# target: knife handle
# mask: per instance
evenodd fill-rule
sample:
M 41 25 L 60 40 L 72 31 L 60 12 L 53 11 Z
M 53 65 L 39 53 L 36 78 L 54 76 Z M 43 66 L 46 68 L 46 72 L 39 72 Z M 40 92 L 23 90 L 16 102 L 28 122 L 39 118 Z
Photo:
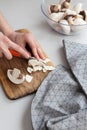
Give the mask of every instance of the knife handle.
M 19 57 L 20 59 L 21 55 L 19 52 L 18 52 L 14 50 L 10 49 L 8 50 L 11 52 L 12 56 Z

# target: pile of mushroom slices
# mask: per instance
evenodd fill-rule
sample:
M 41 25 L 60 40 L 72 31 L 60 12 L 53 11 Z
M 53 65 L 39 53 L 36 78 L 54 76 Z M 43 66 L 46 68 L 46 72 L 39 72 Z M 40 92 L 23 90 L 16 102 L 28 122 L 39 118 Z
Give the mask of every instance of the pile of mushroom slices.
M 48 61 L 49 63 L 50 59 L 43 60 L 39 60 L 33 57 L 31 57 L 28 62 L 28 65 L 27 70 L 30 74 L 34 72 L 39 71 L 45 72 L 54 70 L 56 68 L 52 66 L 48 66 L 47 63 Z
M 50 62 L 50 59 L 46 58 L 48 59 L 43 60 L 39 60 L 33 57 L 31 57 L 30 59 L 29 57 L 27 70 L 29 74 L 27 74 L 24 76 L 20 70 L 20 69 L 15 68 L 13 69 L 8 69 L 7 72 L 7 76 L 10 81 L 15 84 L 21 84 L 25 81 L 27 81 L 29 83 L 32 81 L 33 77 L 31 74 L 38 71 L 41 71 L 45 73 L 45 72 L 54 70 L 56 68 L 52 66 L 48 66 L 47 63 Z
M 70 4 L 71 0 L 61 0 L 58 4 L 54 5 L 50 5 L 48 8 L 49 13 L 49 17 L 54 21 L 58 23 L 59 23 L 60 27 L 67 33 L 70 33 L 70 31 L 77 31 L 79 28 L 79 26 L 78 27 L 77 29 L 76 25 L 82 25 L 83 25 L 87 24 L 87 11 L 82 8 L 82 3 L 80 3 L 76 4 L 73 8 Z M 68 26 L 63 26 L 66 25 Z M 81 27 L 80 29 L 82 29 Z

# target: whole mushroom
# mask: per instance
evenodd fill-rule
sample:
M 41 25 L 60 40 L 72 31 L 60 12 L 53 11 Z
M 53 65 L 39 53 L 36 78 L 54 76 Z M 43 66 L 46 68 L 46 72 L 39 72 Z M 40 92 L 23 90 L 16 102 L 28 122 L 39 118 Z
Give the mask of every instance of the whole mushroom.
M 54 13 L 58 13 L 61 9 L 61 5 L 59 4 L 57 5 L 50 5 L 48 9 L 49 13 L 49 14 Z
M 52 13 L 50 16 L 50 18 L 56 22 L 60 21 L 63 17 L 64 15 L 64 13 L 62 12 L 58 12 L 60 13 Z

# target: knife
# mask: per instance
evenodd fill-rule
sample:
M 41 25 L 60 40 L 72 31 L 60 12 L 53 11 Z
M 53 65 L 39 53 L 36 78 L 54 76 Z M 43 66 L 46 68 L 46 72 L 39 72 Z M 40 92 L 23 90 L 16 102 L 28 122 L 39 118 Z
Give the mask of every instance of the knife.
M 9 49 L 10 53 L 11 51 L 12 56 L 20 58 L 23 56 L 18 52 L 12 49 Z M 32 57 L 33 55 L 32 50 L 30 48 L 28 44 L 27 43 L 25 47 L 26 49 L 26 50 L 30 52 Z
M 20 59 L 21 55 L 19 52 L 18 52 L 12 49 L 9 49 L 9 50 L 12 55 L 12 56 L 17 57 L 19 57 Z

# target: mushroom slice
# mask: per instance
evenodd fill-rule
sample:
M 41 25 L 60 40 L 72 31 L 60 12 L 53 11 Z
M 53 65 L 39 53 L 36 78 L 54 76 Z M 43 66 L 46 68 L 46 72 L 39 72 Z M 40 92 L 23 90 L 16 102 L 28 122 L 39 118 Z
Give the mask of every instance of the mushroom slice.
M 55 67 L 51 66 L 47 66 L 48 70 L 50 70 L 50 71 L 55 69 Z
M 29 83 L 32 81 L 33 77 L 27 74 L 25 77 L 26 81 Z
M 34 72 L 39 71 L 39 66 L 34 66 L 33 70 Z
M 36 71 L 41 71 L 42 70 L 43 72 L 46 72 L 47 70 L 53 70 L 55 68 L 51 66 L 49 66 L 45 63 L 50 62 L 50 59 L 47 58 L 48 59 L 42 60 L 42 59 L 38 60 L 36 58 L 30 58 L 28 62 L 29 67 L 27 68 L 27 70 L 29 73 L 36 72 Z M 30 66 L 32 66 L 30 67 Z M 31 68 L 32 67 L 32 68 Z
M 45 63 L 45 64 L 51 61 L 49 58 L 47 58 L 44 60 L 40 59 L 40 61 Z
M 43 70 L 44 73 L 47 72 L 47 71 L 44 67 Z
M 33 68 L 33 72 L 40 71 L 44 68 L 40 66 L 36 66 Z
M 45 64 L 45 63 L 35 58 L 30 58 L 28 62 L 28 65 L 33 67 L 34 68 L 36 66 L 44 66 Z
M 23 83 L 25 78 L 24 77 L 20 70 L 16 68 L 15 67 L 12 71 L 12 69 L 8 69 L 7 72 L 7 76 L 10 81 L 15 84 L 19 84 Z
M 47 63 L 51 61 L 49 58 L 47 58 L 42 62 Z
M 31 57 L 30 59 L 29 57 L 28 65 L 33 67 L 39 64 L 38 63 L 39 61 L 35 58 Z
M 49 65 L 45 66 L 44 67 L 45 70 L 49 70 L 50 71 L 55 69 L 55 67 L 51 66 L 47 66 Z
M 44 67 L 38 66 L 38 70 L 41 71 L 43 68 Z
M 34 70 L 30 67 L 27 67 L 27 71 L 30 73 L 34 72 L 32 71 Z

